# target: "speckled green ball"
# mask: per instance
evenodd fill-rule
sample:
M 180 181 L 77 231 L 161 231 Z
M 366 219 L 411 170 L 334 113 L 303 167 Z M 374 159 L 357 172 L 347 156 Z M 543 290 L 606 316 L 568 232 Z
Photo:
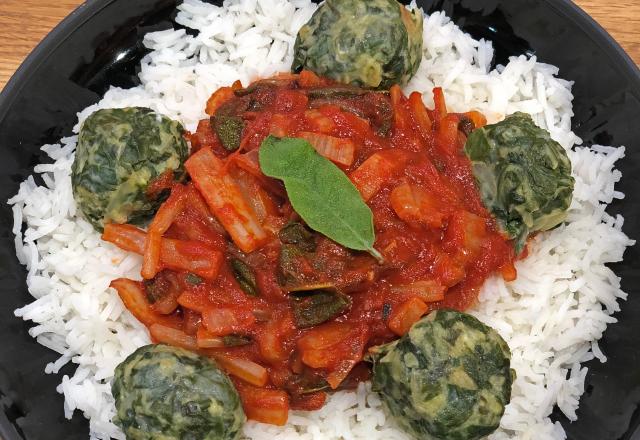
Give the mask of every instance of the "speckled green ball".
M 528 114 L 518 112 L 506 117 L 503 121 L 474 130 L 469 136 L 465 145 L 465 152 L 471 161 L 473 172 L 485 206 L 492 212 L 501 228 L 514 242 L 516 252 L 520 253 L 529 235 L 534 232 L 548 230 L 565 221 L 571 203 L 575 181 L 571 174 L 571 163 L 566 151 L 558 142 L 554 141 L 546 130 L 539 128 Z
M 246 419 L 239 396 L 230 379 L 211 360 L 182 349 L 161 344 L 142 346 L 116 368 L 111 391 L 115 399 L 117 412 L 114 423 L 122 428 L 128 440 L 236 440 Z
M 510 401 L 511 389 L 514 374 L 510 368 L 510 351 L 504 340 L 492 329 L 470 315 L 452 310 L 439 310 L 432 313 L 415 324 L 408 333 L 397 341 L 375 348 L 371 358 L 373 362 L 373 388 L 380 394 L 386 409 L 404 430 L 421 440 L 472 440 L 479 439 L 491 433 L 498 427 L 506 405 Z
M 342 83 L 363 87 L 386 89 L 395 84 L 404 84 L 415 74 L 422 58 L 423 34 L 423 16 L 421 10 L 410 11 L 395 0 L 326 0 L 317 10 L 307 24 L 300 29 L 295 43 L 292 70 L 297 72 L 303 69 L 310 70 L 321 76 L 331 78 Z
M 143 223 L 157 211 L 162 199 L 147 195 L 147 188 L 156 178 L 169 170 L 173 171 L 174 179 L 181 180 L 185 177 L 184 164 L 188 156 L 188 145 L 183 136 L 184 130 L 181 124 L 147 108 L 133 107 L 118 109 L 101 109 L 90 115 L 83 123 L 79 135 L 72 171 L 72 185 L 74 198 L 79 209 L 96 230 L 102 231 L 105 223 Z

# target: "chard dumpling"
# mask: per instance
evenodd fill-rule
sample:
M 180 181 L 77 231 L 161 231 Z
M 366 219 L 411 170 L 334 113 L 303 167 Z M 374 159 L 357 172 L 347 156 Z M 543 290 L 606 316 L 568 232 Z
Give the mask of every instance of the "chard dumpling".
M 529 235 L 534 232 L 549 230 L 564 221 L 571 203 L 574 186 L 574 179 L 571 174 L 571 162 L 564 148 L 550 137 L 548 132 L 536 126 L 530 115 L 518 112 L 509 116 L 503 121 L 474 130 L 469 136 L 465 145 L 465 152 L 471 161 L 474 175 L 483 201 L 488 210 L 494 215 L 503 232 L 514 241 L 516 252 L 520 253 Z
M 470 315 L 452 310 L 438 310 L 414 324 L 409 332 L 397 341 L 374 348 L 369 356 L 373 363 L 373 388 L 380 394 L 386 409 L 403 430 L 422 440 L 476 440 L 488 435 L 498 427 L 506 405 L 510 401 L 511 389 L 514 374 L 510 368 L 510 351 L 506 343 L 495 331 Z
M 160 344 L 141 347 L 118 366 L 115 371 L 112 393 L 115 399 L 117 412 L 114 421 L 124 432 L 129 440 L 236 440 L 246 419 L 239 396 L 230 379 L 210 360 L 185 350 Z
M 297 72 L 303 69 L 310 70 L 321 76 L 331 78 L 342 83 L 364 87 L 386 89 L 395 84 L 405 84 L 418 69 L 422 57 L 423 33 L 423 16 L 421 10 L 417 9 L 410 11 L 395 0 L 326 0 L 313 15 L 309 22 L 300 29 L 295 43 L 292 70 Z
M 79 209 L 96 230 L 101 231 L 106 223 L 142 223 L 154 214 L 162 201 L 162 194 L 149 193 L 149 187 L 154 181 L 167 173 L 171 173 L 174 180 L 182 180 L 185 174 L 183 165 L 188 155 L 188 146 L 183 136 L 184 130 L 181 124 L 147 108 L 134 107 L 118 109 L 101 109 L 90 115 L 84 122 L 80 130 L 74 163 L 72 167 L 72 185 L 74 198 Z

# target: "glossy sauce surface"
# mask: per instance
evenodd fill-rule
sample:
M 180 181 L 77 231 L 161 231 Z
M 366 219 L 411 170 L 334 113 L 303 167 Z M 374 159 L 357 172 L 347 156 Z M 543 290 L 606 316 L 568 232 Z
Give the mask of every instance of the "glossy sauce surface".
M 163 238 L 216 250 L 225 258 L 216 274 L 192 275 L 186 262 L 179 268 L 166 263 L 162 272 L 140 284 L 155 319 L 128 300 L 129 292 L 114 285 L 132 312 L 149 327 L 154 340 L 194 349 L 217 359 L 236 380 L 248 417 L 275 424 L 283 420 L 263 415 L 270 404 L 251 402 L 251 397 L 261 393 L 287 401 L 292 409 L 316 409 L 322 406 L 328 391 L 351 386 L 368 377 L 368 367 L 362 361 L 368 347 L 393 340 L 407 332 L 411 325 L 430 310 L 446 307 L 464 310 L 472 305 L 485 278 L 500 270 L 507 280 L 515 277 L 513 246 L 498 230 L 494 220 L 482 204 L 468 160 L 463 151 L 467 133 L 486 122 L 481 113 L 449 114 L 441 89 L 434 89 L 435 109 L 426 109 L 419 93 L 405 97 L 396 85 L 389 91 L 371 91 L 336 85 L 305 71 L 300 76 L 287 74 L 257 82 L 245 88 L 238 83 L 214 92 L 206 108 L 211 117 L 200 122 L 197 131 L 189 136 L 193 157 L 186 163 L 193 182 L 172 187 L 172 195 L 155 218 L 161 217 L 181 191 L 187 194 L 185 207 L 172 222 Z M 283 184 L 262 174 L 257 155 L 262 141 L 268 136 L 304 138 L 323 156 L 333 161 L 351 180 L 372 211 L 376 238 L 374 247 L 383 255 L 381 261 L 364 252 L 352 251 L 306 227 L 289 202 Z M 195 160 L 219 169 L 204 177 L 218 187 L 211 187 L 228 205 L 212 203 L 202 176 L 190 162 Z M 255 220 L 256 237 L 236 233 L 229 212 Z M 239 360 L 248 360 L 267 371 L 268 380 L 259 374 L 247 379 L 246 374 L 228 365 Z M 104 238 L 131 250 L 117 239 L 126 236 L 125 226 L 108 226 Z

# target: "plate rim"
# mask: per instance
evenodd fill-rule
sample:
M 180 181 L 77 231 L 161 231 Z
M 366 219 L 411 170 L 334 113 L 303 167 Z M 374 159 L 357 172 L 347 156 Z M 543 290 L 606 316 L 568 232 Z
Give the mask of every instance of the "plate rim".
M 76 8 L 56 25 L 34 48 L 20 64 L 0 93 L 0 122 L 5 119 L 28 81 L 55 52 L 60 45 L 74 34 L 82 26 L 103 10 L 113 4 L 124 0 L 86 0 Z M 628 78 L 633 92 L 640 96 L 640 67 L 622 47 L 609 32 L 604 29 L 595 19 L 571 0 L 544 0 L 545 5 L 566 19 L 574 22 L 581 28 L 586 36 L 603 51 L 612 63 Z M 9 440 L 17 437 L 13 425 L 2 410 L 0 414 L 0 437 Z M 634 429 L 630 426 L 630 439 L 640 439 L 640 425 Z M 497 0 L 501 2 L 510 0 Z

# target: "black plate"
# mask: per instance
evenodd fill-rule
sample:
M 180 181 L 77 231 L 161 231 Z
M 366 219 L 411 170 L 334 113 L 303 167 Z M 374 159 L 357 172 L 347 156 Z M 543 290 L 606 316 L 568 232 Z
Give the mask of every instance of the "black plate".
M 0 200 L 5 201 L 17 191 L 19 182 L 32 172 L 32 167 L 41 160 L 39 145 L 53 142 L 70 133 L 78 111 L 98 100 L 111 84 L 126 87 L 136 84 L 138 63 L 145 52 L 140 42 L 146 32 L 169 28 L 177 0 L 89 0 L 62 23 L 35 49 L 0 95 Z M 640 71 L 606 32 L 568 0 L 427 0 L 417 2 L 429 10 L 444 9 L 457 23 L 474 36 L 492 39 L 496 48 L 496 62 L 502 62 L 510 55 L 525 53 L 537 54 L 539 60 L 560 66 L 562 77 L 575 81 L 574 129 L 585 141 L 627 146 L 627 157 L 617 165 L 625 175 L 619 187 L 629 197 L 610 209 L 626 216 L 625 232 L 633 237 L 640 237 L 640 131 Z M 25 271 L 15 259 L 11 212 L 3 202 L 0 214 L 0 332 L 4 344 L 0 352 L 0 437 L 6 440 L 67 440 L 88 438 L 88 423 L 79 415 L 65 422 L 62 397 L 54 391 L 61 377 L 43 374 L 43 367 L 57 356 L 33 341 L 27 334 L 28 325 L 13 316 L 14 309 L 30 301 L 25 284 Z M 555 412 L 553 417 L 561 422 L 571 440 L 640 440 L 640 336 L 640 258 L 638 246 L 627 250 L 624 263 L 614 266 L 629 297 L 618 317 L 620 322 L 609 327 L 600 345 L 610 360 L 605 364 L 588 362 L 587 390 L 581 401 L 578 421 L 572 424 Z

